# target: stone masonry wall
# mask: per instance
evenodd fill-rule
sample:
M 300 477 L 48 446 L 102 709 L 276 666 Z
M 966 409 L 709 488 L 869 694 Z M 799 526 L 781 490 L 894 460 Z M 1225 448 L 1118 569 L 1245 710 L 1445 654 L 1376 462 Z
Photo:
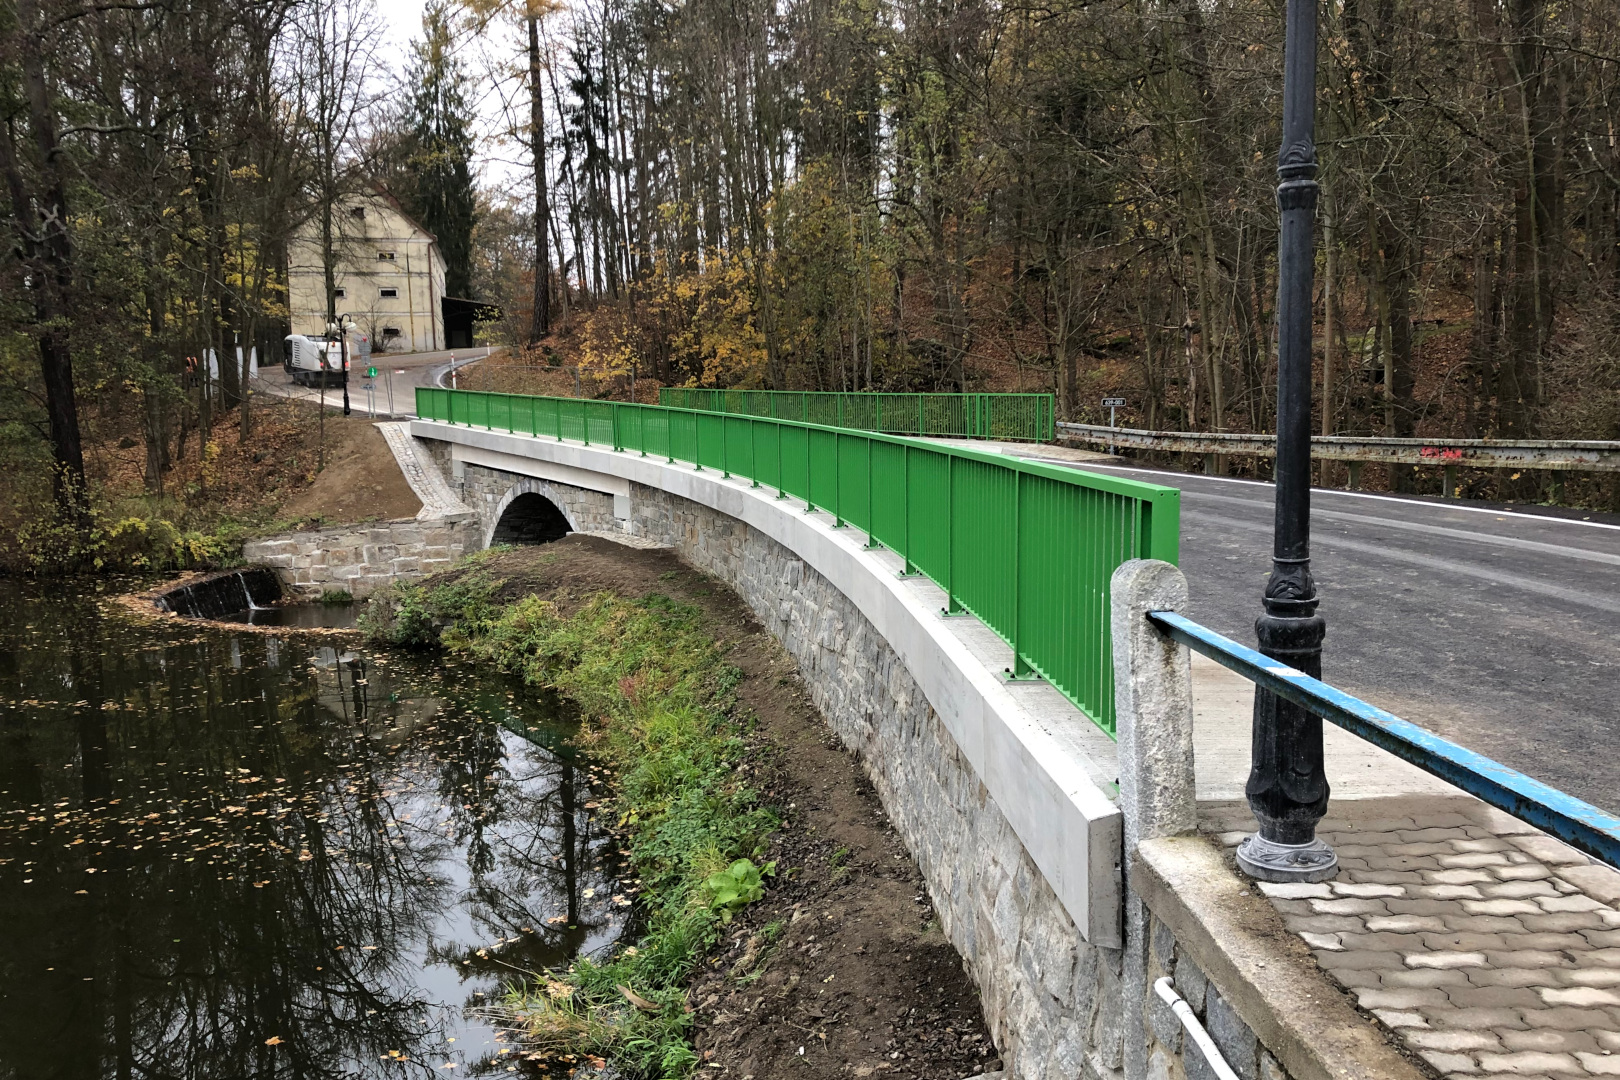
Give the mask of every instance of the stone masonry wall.
M 980 990 L 985 1016 L 1011 1076 L 1023 1080 L 1114 1076 L 1121 1064 L 1120 952 L 1092 947 L 1085 941 L 898 657 L 846 597 L 790 551 L 736 519 L 655 489 L 631 485 L 632 533 L 671 545 L 691 564 L 712 574 L 735 590 L 792 655 L 817 707 L 848 748 L 855 752 L 879 794 L 890 820 L 914 852 L 946 934 L 960 953 Z
M 1144 998 L 1147 1080 L 1215 1080 L 1215 1075 L 1200 1049 L 1188 1037 L 1179 1018 L 1154 990 L 1154 983 L 1163 976 L 1171 976 L 1174 990 L 1186 1000 L 1240 1080 L 1289 1080 L 1287 1072 L 1262 1045 L 1215 985 L 1178 943 L 1170 927 L 1149 912 L 1148 971 Z
M 450 480 L 452 488 L 466 505 L 477 511 L 482 528 L 481 540 L 489 538 L 507 502 L 519 494 L 536 493 L 548 499 L 562 511 L 574 531 L 583 532 L 617 531 L 620 523 L 614 518 L 613 495 L 526 476 L 522 476 L 464 462 L 462 478 Z
M 313 598 L 328 590 L 344 590 L 361 599 L 390 581 L 419 577 L 449 567 L 459 556 L 482 546 L 476 521 L 421 521 L 412 519 L 308 532 L 293 533 L 251 541 L 244 545 L 243 554 L 248 562 L 274 568 L 288 590 Z

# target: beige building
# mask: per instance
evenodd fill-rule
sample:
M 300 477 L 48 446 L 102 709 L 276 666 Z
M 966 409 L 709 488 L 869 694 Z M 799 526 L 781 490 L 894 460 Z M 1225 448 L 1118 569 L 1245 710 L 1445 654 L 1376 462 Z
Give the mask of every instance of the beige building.
M 341 199 L 333 214 L 337 314 L 349 313 L 356 328 L 369 336 L 376 351 L 412 352 L 444 349 L 443 305 L 446 266 L 435 237 L 410 218 L 391 195 L 380 187 Z M 320 334 L 326 332 L 327 310 L 318 218 L 305 224 L 289 244 L 288 287 L 292 334 Z

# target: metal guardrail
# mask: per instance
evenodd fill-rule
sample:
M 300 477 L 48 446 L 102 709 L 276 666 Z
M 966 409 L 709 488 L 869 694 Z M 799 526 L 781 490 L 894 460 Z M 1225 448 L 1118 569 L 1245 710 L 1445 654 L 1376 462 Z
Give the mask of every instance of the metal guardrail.
M 661 406 L 798 421 L 825 426 L 916 436 L 1050 442 L 1054 436 L 1055 400 L 1052 394 L 809 392 L 661 387 Z
M 1576 440 L 1495 440 L 1473 439 L 1433 440 L 1337 436 L 1311 436 L 1311 456 L 1316 459 L 1364 463 L 1388 463 L 1446 467 L 1528 468 L 1601 471 L 1620 470 L 1620 441 Z M 1210 455 L 1275 456 L 1275 435 L 1222 433 L 1164 432 L 1061 422 L 1056 425 L 1058 436 L 1107 447 L 1128 447 Z
M 1013 648 L 1011 678 L 1042 676 L 1107 732 L 1114 732 L 1114 691 L 1110 621 L 1110 583 L 1113 570 L 1131 558 L 1153 558 L 1174 563 L 1178 557 L 1180 492 L 1176 489 L 902 437 L 764 418 L 601 401 L 417 388 L 417 415 L 422 419 L 567 440 L 666 457 L 745 478 L 833 515 L 837 526 L 851 524 L 867 533 L 869 546 L 885 546 L 905 559 L 905 572 L 925 574 L 947 592 L 947 614 L 967 612 L 977 616 Z
M 1582 851 L 1613 866 L 1620 866 L 1620 818 L 1479 754 L 1473 752 L 1212 631 L 1174 612 L 1149 612 L 1148 617 L 1163 633 L 1275 694 L 1306 709 L 1496 807 L 1555 836 Z

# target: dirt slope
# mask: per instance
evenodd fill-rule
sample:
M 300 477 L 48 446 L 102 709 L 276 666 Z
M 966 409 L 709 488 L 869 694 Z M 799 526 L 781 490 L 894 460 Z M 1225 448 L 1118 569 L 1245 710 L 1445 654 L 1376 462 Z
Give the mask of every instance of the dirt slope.
M 370 520 L 389 520 L 414 517 L 422 505 L 405 480 L 383 436 L 369 417 L 329 413 L 326 419 L 326 463 L 309 486 L 300 491 L 282 506 L 283 518 L 329 524 L 347 524 Z

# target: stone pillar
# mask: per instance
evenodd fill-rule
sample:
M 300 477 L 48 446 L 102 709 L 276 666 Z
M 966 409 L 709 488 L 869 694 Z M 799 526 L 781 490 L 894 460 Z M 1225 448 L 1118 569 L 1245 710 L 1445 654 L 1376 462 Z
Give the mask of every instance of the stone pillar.
M 1177 567 L 1156 560 L 1131 560 L 1116 568 L 1111 581 L 1111 625 L 1115 679 L 1119 800 L 1123 817 L 1124 919 L 1124 1080 L 1145 1080 L 1147 1069 L 1145 1015 L 1147 988 L 1148 912 L 1131 885 L 1131 855 L 1143 840 L 1194 833 L 1197 827 L 1194 775 L 1192 694 L 1189 651 L 1157 630 L 1144 616 L 1153 610 L 1186 610 L 1189 588 Z

